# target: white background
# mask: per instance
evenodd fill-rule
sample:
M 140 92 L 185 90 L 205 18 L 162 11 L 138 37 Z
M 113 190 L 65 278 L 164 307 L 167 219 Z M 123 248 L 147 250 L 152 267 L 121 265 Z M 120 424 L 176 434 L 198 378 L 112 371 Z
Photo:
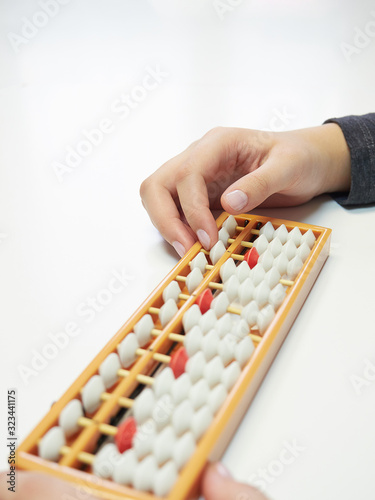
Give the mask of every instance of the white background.
M 31 20 L 41 9 L 40 2 L 0 0 L 0 196 L 1 460 L 5 466 L 5 420 L 6 388 L 18 388 L 18 436 L 24 438 L 95 355 L 175 264 L 178 258 L 152 226 L 138 196 L 140 182 L 164 162 L 216 125 L 283 130 L 318 125 L 330 117 L 375 111 L 375 25 L 375 7 L 372 1 L 322 0 L 299 2 L 292 0 L 244 0 L 220 16 L 213 0 L 70 1 L 25 43 L 15 44 L 13 34 L 21 36 L 26 19 Z M 235 477 L 243 481 L 256 480 L 262 467 L 270 471 L 289 442 L 304 449 L 277 475 L 269 473 L 265 491 L 275 500 L 305 499 L 367 499 L 375 496 L 375 430 L 375 372 L 368 373 L 361 390 L 354 391 L 353 376 L 363 376 L 366 359 L 375 364 L 374 293 L 375 207 L 346 210 L 326 196 L 297 208 L 263 211 L 259 213 L 333 228 L 331 255 L 223 459 Z M 111 120 L 113 129 L 73 171 L 64 174 L 60 183 L 52 164 L 65 161 L 66 147 L 74 147 L 84 138 L 82 131 L 96 129 L 103 118 Z M 19 372 L 21 366 L 31 367 L 32 355 L 51 341 L 48 335 L 60 333 L 70 321 L 76 323 L 81 331 L 46 367 L 25 383 Z M 110 108 L 115 101 L 141 83 L 149 65 L 169 74 L 123 119 Z M 108 286 L 114 270 L 128 276 L 128 285 L 91 318 L 80 316 L 77 309 Z M 342 44 L 362 44 L 351 57 L 344 57 Z M 354 36 L 367 27 L 374 33 L 367 41 Z M 276 118 L 286 111 L 288 118 L 283 122 Z

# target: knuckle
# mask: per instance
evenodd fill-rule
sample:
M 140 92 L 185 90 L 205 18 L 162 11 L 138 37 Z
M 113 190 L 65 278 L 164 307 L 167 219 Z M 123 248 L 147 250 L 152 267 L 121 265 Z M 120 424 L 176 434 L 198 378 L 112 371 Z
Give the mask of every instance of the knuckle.
M 177 168 L 175 176 L 176 182 L 178 184 L 182 183 L 185 180 L 193 173 L 193 169 L 191 164 L 192 163 L 188 162 L 183 164 Z
M 269 195 L 270 191 L 270 184 L 268 179 L 263 175 L 257 175 L 256 177 L 255 175 L 256 183 L 256 190 L 260 192 L 265 197 Z
M 222 136 L 224 133 L 225 135 L 226 128 L 221 126 L 216 126 L 208 131 L 205 135 L 204 137 L 207 138 L 211 138 L 215 139 Z
M 139 189 L 139 193 L 142 200 L 146 197 L 149 190 L 153 181 L 152 181 L 151 177 L 153 176 L 150 176 L 144 180 L 141 184 Z
M 186 218 L 189 222 L 198 220 L 199 219 L 201 215 L 201 211 L 197 204 L 195 199 L 192 199 L 192 204 L 187 207 L 184 207 L 183 210 Z

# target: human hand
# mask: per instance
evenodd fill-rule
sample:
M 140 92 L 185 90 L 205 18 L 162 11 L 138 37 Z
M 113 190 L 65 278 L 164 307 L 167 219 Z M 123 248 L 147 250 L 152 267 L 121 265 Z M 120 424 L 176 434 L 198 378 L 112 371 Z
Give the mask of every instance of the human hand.
M 181 256 L 199 239 L 204 248 L 210 249 L 218 239 L 217 228 L 211 209 L 223 209 L 233 215 L 250 211 L 258 206 L 267 207 L 299 205 L 322 193 L 350 190 L 350 152 L 339 125 L 331 123 L 317 127 L 287 132 L 274 133 L 235 128 L 214 128 L 180 154 L 168 161 L 143 182 L 140 189 L 142 201 L 153 223 L 163 236 Z
M 89 500 L 98 500 L 96 497 L 92 496 L 86 491 L 79 490 L 71 484 L 51 476 L 39 473 L 27 471 L 18 471 L 16 473 L 16 484 L 14 492 L 8 490 L 7 477 L 5 472 L 1 473 L 0 478 L 0 500 L 63 500 L 61 499 L 78 500 L 82 499 Z
M 16 493 L 8 491 L 6 473 L 2 473 L 0 477 L 0 500 L 61 500 L 61 498 L 68 498 L 72 500 L 85 498 L 85 500 L 99 500 L 90 495 L 85 491 L 84 495 L 72 485 L 66 482 L 60 480 L 52 476 L 26 471 L 17 471 L 17 478 Z M 209 465 L 205 471 L 202 480 L 202 494 L 206 500 L 267 500 L 267 498 L 257 490 L 251 486 L 235 482 L 230 476 L 228 471 L 220 463 Z
M 201 485 L 202 489 L 202 494 L 205 500 L 268 500 L 259 490 L 249 485 L 233 480 L 228 471 L 221 463 L 216 463 L 208 466 L 203 476 Z

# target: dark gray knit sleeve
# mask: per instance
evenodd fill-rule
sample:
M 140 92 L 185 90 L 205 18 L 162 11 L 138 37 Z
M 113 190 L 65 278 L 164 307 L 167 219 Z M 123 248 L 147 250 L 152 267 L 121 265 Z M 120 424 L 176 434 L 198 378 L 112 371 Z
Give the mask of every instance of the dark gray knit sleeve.
M 351 188 L 349 193 L 335 193 L 333 196 L 337 202 L 344 206 L 375 203 L 375 113 L 371 113 L 363 116 L 351 116 L 329 119 L 324 123 L 335 123 L 339 125 L 344 135 L 350 150 L 351 160 Z

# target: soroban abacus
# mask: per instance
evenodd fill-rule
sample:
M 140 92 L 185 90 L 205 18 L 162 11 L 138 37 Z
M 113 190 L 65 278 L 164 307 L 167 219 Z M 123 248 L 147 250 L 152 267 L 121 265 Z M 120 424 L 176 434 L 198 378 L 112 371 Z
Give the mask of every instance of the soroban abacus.
M 97 497 L 115 500 L 124 499 L 152 500 L 160 497 L 176 500 L 191 498 L 197 495 L 200 476 L 207 461 L 219 459 L 258 388 L 326 259 L 329 253 L 330 229 L 252 215 L 229 216 L 224 212 L 217 220 L 219 239 L 209 253 L 196 243 L 52 408 L 48 414 L 18 448 L 17 467 L 48 473 L 90 489 Z

